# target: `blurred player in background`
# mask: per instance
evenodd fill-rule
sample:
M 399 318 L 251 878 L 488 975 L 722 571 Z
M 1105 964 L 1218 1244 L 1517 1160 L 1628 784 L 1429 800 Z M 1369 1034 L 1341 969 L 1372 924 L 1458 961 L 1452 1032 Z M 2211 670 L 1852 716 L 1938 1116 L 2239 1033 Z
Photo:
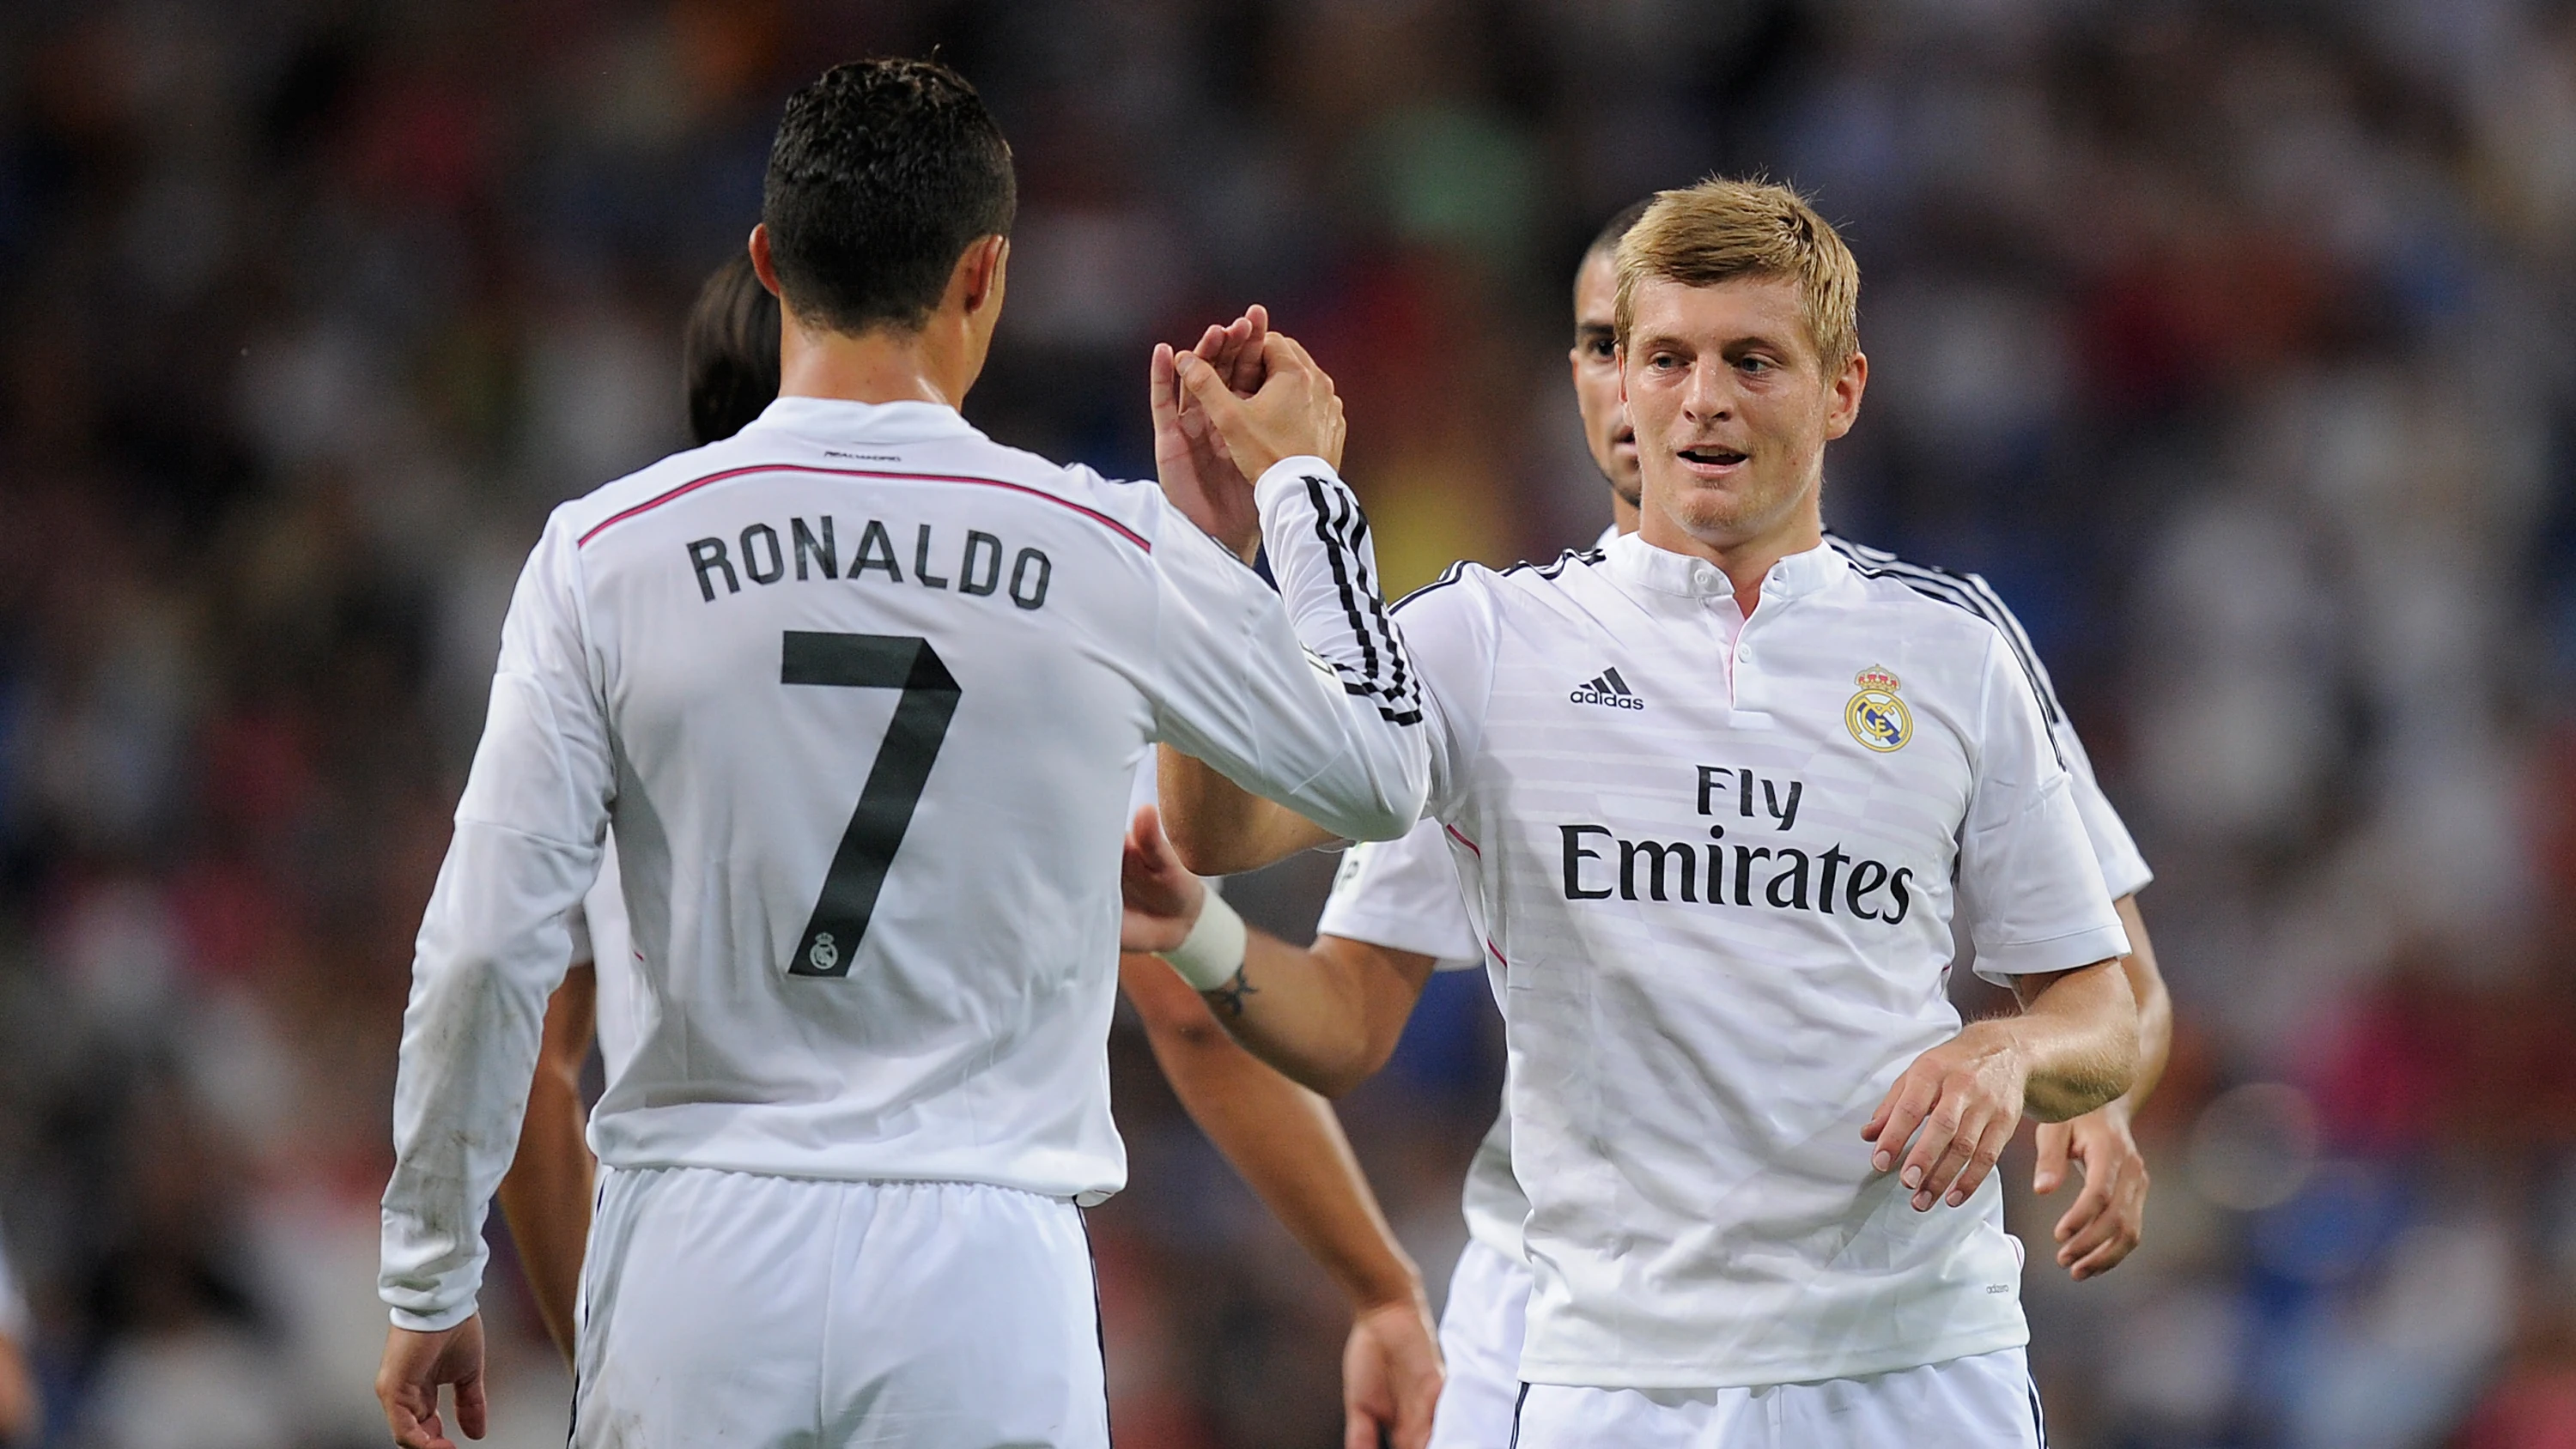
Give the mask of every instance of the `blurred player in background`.
M 1115 483 L 991 444 L 954 411 L 980 372 L 1003 300 L 1015 190 L 1007 144 L 970 86 L 934 62 L 877 61 L 837 67 L 790 99 L 773 151 L 751 259 L 782 304 L 781 397 L 735 439 L 671 458 L 555 511 L 512 600 L 486 727 L 420 938 L 396 1095 L 396 1168 L 385 1198 L 381 1292 L 394 1314 L 377 1388 L 398 1444 L 447 1449 L 437 1390 L 455 1384 L 459 1428 L 484 1429 L 479 1291 L 484 1207 L 514 1152 L 548 998 L 569 965 L 568 914 L 595 881 L 612 824 L 627 885 L 641 1035 L 590 1125 L 604 1174 L 583 1280 L 575 1444 L 1107 1445 L 1094 1283 L 1077 1208 L 1122 1186 L 1125 1165 L 1105 1099 L 1118 848 L 1131 779 L 1149 744 L 1166 739 L 1359 839 L 1401 835 L 1420 811 L 1427 752 L 1406 654 L 1375 602 L 1364 519 L 1336 473 L 1341 407 L 1311 359 L 1274 337 L 1259 393 L 1232 416 L 1231 459 L 1259 480 L 1219 474 L 1204 446 L 1157 447 L 1165 488 Z M 1218 517 L 1252 517 L 1271 554 L 1278 592 L 1180 518 L 1175 498 Z
M 1376 1449 L 1381 1430 L 1396 1449 L 1422 1449 L 1428 1440 L 1442 1375 L 1419 1272 L 1394 1237 L 1328 1102 L 1255 1058 L 1222 1029 L 1203 1000 L 1156 958 L 1123 955 L 1119 980 L 1179 1101 L 1260 1197 L 1350 1299 L 1355 1315 L 1344 1353 L 1345 1409 L 1353 1449 Z M 592 1169 L 580 1083 L 592 1046 L 594 1016 L 608 1074 L 620 1073 L 635 1035 L 625 919 L 613 841 L 604 847 L 602 873 L 573 922 L 575 965 L 548 1005 L 540 1057 L 516 1157 L 497 1194 L 547 1328 L 568 1361 L 574 1357 L 580 1272 L 591 1213 Z M 684 331 L 683 362 L 690 433 L 699 447 L 730 438 L 755 420 L 778 393 L 778 307 L 744 254 L 726 261 L 704 284 Z M 1225 339 L 1212 327 L 1196 349 L 1205 359 L 1222 360 Z
M 1817 511 L 1824 445 L 1849 429 L 1868 373 L 1854 333 L 1858 271 L 1828 224 L 1780 187 L 1713 182 L 1661 196 L 1620 244 L 1615 349 L 1641 467 L 1644 534 L 1539 570 L 1457 568 L 1402 608 L 1434 731 L 1434 806 L 1470 890 L 1468 929 L 1410 952 L 1254 949 L 1237 926 L 1224 937 L 1239 963 L 1214 994 L 1255 1050 L 1317 1086 L 1347 1086 L 1390 1050 L 1436 955 L 1474 948 L 1495 962 L 1511 1044 L 1510 1117 L 1528 1209 L 1521 1250 L 1534 1276 L 1513 1442 L 1565 1444 L 1989 1445 L 2040 1437 L 2015 1289 L 2021 1266 L 1987 1173 L 2024 1111 L 2064 1120 L 2127 1091 L 2138 1051 L 2136 998 L 2114 962 L 2128 950 L 2028 671 L 1990 617 L 1825 543 Z M 1193 868 L 1250 867 L 1321 834 L 1164 752 L 1165 802 Z M 1209 914 L 1145 815 L 1129 855 L 1131 944 L 1192 948 Z M 1956 920 L 1970 925 L 1980 971 L 2015 988 L 2023 1014 L 1962 1028 L 1944 993 Z M 1227 427 L 1231 400 L 1202 388 L 1212 419 Z M 1175 960 L 1199 981 L 1222 963 Z
M 2152 876 L 2094 774 L 2087 755 L 2018 621 L 1980 576 L 1915 565 L 1829 534 L 1826 541 L 1846 555 L 1907 578 L 1921 593 L 1986 616 L 2017 646 L 2067 765 L 2085 829 L 2132 944 L 2124 965 L 2138 1002 L 2140 1047 L 2137 1075 L 2128 1096 L 2070 1122 L 2040 1122 L 2035 1190 L 2050 1194 L 2067 1181 L 2069 1162 L 2083 1165 L 2084 1190 L 2055 1225 L 2056 1261 L 2079 1281 L 2114 1267 L 2140 1239 L 2148 1177 L 2128 1124 L 2162 1073 L 2170 1045 L 2171 1005 L 2134 895 Z M 1503 1111 L 1478 1147 L 1462 1196 L 1469 1238 L 1451 1280 L 1439 1327 L 1447 1378 L 1432 1443 L 1446 1449 L 1504 1443 L 1510 1436 L 1530 1279 L 1520 1244 L 1529 1201 L 1511 1172 L 1509 1111 Z M 1358 845 L 1349 850 L 1319 923 L 1312 954 L 1404 973 L 1473 969 L 1486 964 L 1470 926 L 1446 839 L 1437 821 L 1426 821 L 1400 841 Z M 1613 520 L 1596 547 L 1637 530 L 1640 475 L 1634 435 L 1621 400 L 1614 316 L 1617 243 L 1651 203 L 1650 196 L 1614 214 L 1585 249 L 1573 281 L 1572 380 L 1588 451 L 1609 489 Z M 1260 931 L 1248 931 L 1258 952 L 1297 950 Z

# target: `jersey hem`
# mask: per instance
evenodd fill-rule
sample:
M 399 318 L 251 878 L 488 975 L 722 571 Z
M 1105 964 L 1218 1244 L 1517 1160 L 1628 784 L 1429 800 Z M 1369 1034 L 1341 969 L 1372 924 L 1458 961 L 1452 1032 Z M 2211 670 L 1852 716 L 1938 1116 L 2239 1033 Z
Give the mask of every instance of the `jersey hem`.
M 619 1171 L 678 1170 L 719 1172 L 794 1180 L 839 1183 L 945 1183 L 992 1188 L 1095 1205 L 1125 1188 L 1124 1176 L 1105 1182 L 1095 1178 L 1076 1183 L 1065 1180 L 1011 1179 L 928 1169 L 913 1171 L 878 1166 L 839 1171 L 804 1164 L 793 1168 L 776 1164 L 753 1165 L 741 1160 L 718 1162 L 681 1160 L 661 1157 L 614 1161 L 608 1154 L 599 1154 L 600 1165 Z
M 1685 1363 L 1652 1364 L 1627 1357 L 1615 1364 L 1594 1364 L 1578 1359 L 1550 1360 L 1525 1353 L 1520 1374 L 1526 1382 L 1583 1388 L 1698 1390 L 1760 1387 L 1850 1379 L 1929 1366 L 2029 1344 L 2027 1322 L 2012 1326 L 1955 1335 L 1918 1348 L 1890 1348 L 1879 1352 L 1787 1361 L 1757 1368 Z

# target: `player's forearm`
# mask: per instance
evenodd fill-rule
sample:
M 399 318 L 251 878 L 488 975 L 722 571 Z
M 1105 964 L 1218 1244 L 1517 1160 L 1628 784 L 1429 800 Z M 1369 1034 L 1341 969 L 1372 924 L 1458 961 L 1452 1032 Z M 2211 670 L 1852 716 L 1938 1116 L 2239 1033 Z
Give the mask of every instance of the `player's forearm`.
M 2137 1008 L 2138 1056 L 2132 1084 L 2122 1100 L 2132 1111 L 2144 1105 L 2165 1070 L 2170 1052 L 2173 1028 L 2172 1002 L 2134 896 L 2122 896 L 2115 904 L 2132 947 L 2122 966 Z
M 1185 1109 L 1298 1242 L 1361 1309 L 1420 1298 L 1420 1272 L 1397 1243 L 1328 1102 L 1255 1058 L 1220 1026 L 1204 1001 L 1154 957 L 1122 959 L 1122 978 L 1143 1019 L 1155 1056 Z
M 585 1114 L 579 1083 L 593 1031 L 596 975 L 589 967 L 575 967 L 549 1003 L 544 1029 L 544 1049 L 531 1088 L 516 1155 L 496 1194 L 546 1329 L 569 1362 L 573 1354 L 580 1278 L 589 1224 L 594 1163 L 584 1138 Z
M 1392 1052 L 1422 983 L 1407 984 L 1323 944 L 1302 950 L 1256 929 L 1248 933 L 1245 961 L 1231 981 L 1203 995 L 1216 1020 L 1251 1052 L 1300 1085 L 1331 1098 L 1346 1093 L 1376 1071 Z
M 1206 763 L 1167 746 L 1158 748 L 1158 792 L 1164 828 L 1176 852 L 1192 872 L 1204 876 L 1229 875 L 1260 868 L 1303 850 L 1334 841 L 1337 837 L 1287 807 L 1242 789 Z
M 2024 1010 L 2018 1015 L 1979 1021 L 1967 1030 L 1999 1039 L 2017 1054 L 2024 1073 L 2026 1112 L 2042 1121 L 2063 1121 L 2097 1109 L 2131 1089 L 2138 1056 L 2137 1010 L 2127 979 L 2116 962 L 2108 960 L 2039 980 L 2017 978 L 2015 986 Z

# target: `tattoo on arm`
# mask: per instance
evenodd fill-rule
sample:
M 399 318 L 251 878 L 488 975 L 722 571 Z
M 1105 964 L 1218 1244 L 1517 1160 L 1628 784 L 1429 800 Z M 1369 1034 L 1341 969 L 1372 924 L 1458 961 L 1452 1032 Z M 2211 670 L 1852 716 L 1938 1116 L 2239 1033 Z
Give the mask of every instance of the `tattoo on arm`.
M 1202 993 L 1203 998 L 1214 1008 L 1239 1019 L 1244 1011 L 1243 999 L 1259 991 L 1248 982 L 1247 965 L 1241 966 L 1227 982 L 1219 987 Z

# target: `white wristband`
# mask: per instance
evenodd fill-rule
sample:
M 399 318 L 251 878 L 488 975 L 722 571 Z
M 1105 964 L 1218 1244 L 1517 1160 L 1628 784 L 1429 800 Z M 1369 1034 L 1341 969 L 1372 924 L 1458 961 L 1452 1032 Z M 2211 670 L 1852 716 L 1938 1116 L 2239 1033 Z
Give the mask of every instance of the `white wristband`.
M 1200 914 L 1187 938 L 1179 946 L 1160 954 L 1188 984 L 1202 993 L 1218 989 L 1233 979 L 1246 961 L 1248 932 L 1241 918 L 1217 891 L 1207 890 Z

